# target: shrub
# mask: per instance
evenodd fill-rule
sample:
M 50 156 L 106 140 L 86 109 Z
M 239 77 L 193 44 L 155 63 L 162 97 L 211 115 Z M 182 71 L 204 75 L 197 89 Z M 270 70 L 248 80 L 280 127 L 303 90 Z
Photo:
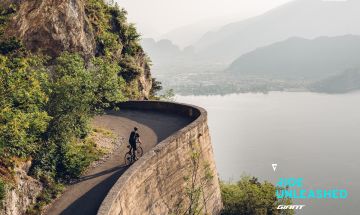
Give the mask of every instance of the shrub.
M 2 206 L 2 201 L 4 200 L 6 193 L 6 186 L 4 181 L 0 178 L 0 209 Z
M 95 58 L 84 60 L 80 53 L 69 53 L 65 52 L 55 59 L 50 59 L 30 54 L 17 38 L 7 38 L 5 34 L 8 22 L 16 11 L 18 5 L 10 5 L 5 8 L 0 8 L 0 149 L 0 153 L 6 157 L 33 157 L 31 172 L 35 177 L 40 178 L 48 177 L 58 182 L 74 177 L 78 177 L 87 166 L 100 155 L 98 149 L 90 142 L 86 140 L 89 130 L 89 122 L 92 117 L 117 103 L 130 97 L 139 98 L 139 86 L 136 79 L 143 71 L 142 67 L 148 61 L 138 62 L 146 57 L 139 44 L 139 36 L 134 25 L 128 24 L 126 18 L 126 11 L 112 5 L 107 5 L 104 1 L 92 0 L 85 0 L 85 10 L 90 22 L 90 30 L 94 32 L 98 49 Z
M 63 191 L 65 186 L 61 185 L 63 184 L 57 183 L 52 179 L 44 175 L 42 175 L 41 181 L 43 182 L 44 188 L 40 194 L 36 197 L 36 203 L 32 205 L 27 209 L 26 214 L 29 215 L 36 215 L 41 214 L 42 209 L 54 199 L 58 197 Z
M 275 193 L 276 189 L 280 189 L 268 182 L 260 183 L 257 178 L 253 177 L 244 177 L 237 183 L 221 183 L 221 190 L 224 207 L 222 214 L 227 215 L 246 215 L 250 214 L 259 215 L 275 215 L 280 214 L 280 211 L 276 209 L 278 205 L 283 204 L 291 204 L 291 199 L 283 199 L 281 200 L 277 199 Z M 294 214 L 292 210 L 282 210 L 281 214 L 286 215 Z
M 121 78 L 118 74 L 121 68 L 116 64 L 105 58 L 94 58 L 92 62 L 94 66 L 91 72 L 96 85 L 95 94 L 95 99 L 96 99 L 94 107 L 95 107 L 95 111 L 100 110 L 104 108 L 109 108 L 114 103 L 126 100 L 126 97 L 123 92 L 126 87 L 126 84 L 123 78 Z
M 95 101 L 95 84 L 90 72 L 85 67 L 84 61 L 80 55 L 65 53 L 56 59 L 55 70 L 51 82 L 51 88 L 52 90 L 48 107 L 48 114 L 53 117 L 51 123 L 50 138 L 60 143 L 70 139 L 74 136 L 79 138 L 86 136 L 88 129 L 88 123 L 91 116 L 92 115 L 91 108 Z
M 34 57 L 28 58 L 9 58 L 0 54 L 0 97 L 2 98 L 0 101 L 0 143 L 4 148 L 5 153 L 10 156 L 16 156 L 23 157 L 32 155 L 37 151 L 38 147 L 37 143 L 40 139 L 41 134 L 46 131 L 50 118 L 45 110 L 48 99 L 48 85 L 47 72 L 42 66 L 42 60 Z
M 91 163 L 99 158 L 102 154 L 100 150 L 96 148 L 96 143 L 87 139 L 81 142 L 75 140 L 63 145 L 62 148 L 62 154 L 63 158 L 61 159 L 61 163 L 60 165 L 62 169 L 59 169 L 58 173 L 60 178 L 67 179 L 78 178 Z

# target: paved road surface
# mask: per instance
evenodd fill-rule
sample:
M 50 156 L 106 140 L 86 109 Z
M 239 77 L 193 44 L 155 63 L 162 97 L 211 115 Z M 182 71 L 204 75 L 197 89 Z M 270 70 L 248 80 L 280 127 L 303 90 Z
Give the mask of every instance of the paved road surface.
M 49 209 L 46 214 L 51 215 L 95 215 L 102 201 L 115 182 L 128 168 L 123 166 L 124 160 L 124 155 L 128 151 L 124 143 L 114 154 L 109 160 L 91 170 L 76 183 L 68 187 L 62 196 L 57 200 L 53 204 Z M 107 115 L 95 118 L 94 123 L 96 126 L 111 129 L 114 133 L 127 140 L 130 133 L 134 126 L 138 127 L 141 138 L 144 144 L 142 146 L 145 152 L 152 148 L 159 142 L 163 140 L 171 134 L 189 124 L 191 120 L 177 115 L 167 114 L 158 112 L 144 111 L 135 111 L 123 110 L 119 112 L 112 112 Z

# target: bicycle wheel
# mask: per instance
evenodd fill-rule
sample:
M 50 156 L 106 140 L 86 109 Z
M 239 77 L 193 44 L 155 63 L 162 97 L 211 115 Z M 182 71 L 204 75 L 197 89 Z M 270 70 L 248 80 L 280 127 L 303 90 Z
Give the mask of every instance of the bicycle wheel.
M 130 152 L 127 152 L 125 155 L 125 165 L 131 165 L 133 162 L 133 158 Z
M 136 151 L 136 155 L 138 159 L 139 158 L 143 155 L 143 151 L 142 147 L 138 146 Z

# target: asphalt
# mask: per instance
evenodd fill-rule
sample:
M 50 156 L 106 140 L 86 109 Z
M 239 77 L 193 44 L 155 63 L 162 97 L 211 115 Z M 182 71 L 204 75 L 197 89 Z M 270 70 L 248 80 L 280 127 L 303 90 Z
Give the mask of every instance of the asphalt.
M 124 166 L 124 155 L 128 150 L 125 143 L 114 152 L 112 156 L 105 162 L 91 169 L 75 183 L 68 186 L 62 196 L 55 201 L 44 214 L 51 215 L 95 215 L 103 200 L 108 192 L 122 174 L 126 171 L 128 167 Z M 184 127 L 191 122 L 191 119 L 172 114 L 148 111 L 138 111 L 122 110 L 118 112 L 110 112 L 106 115 L 97 117 L 93 120 L 93 124 L 98 127 L 102 127 L 113 131 L 113 133 L 126 142 L 131 131 L 135 126 L 139 128 L 139 133 L 143 144 L 144 154 L 158 143 L 166 138 L 178 130 Z

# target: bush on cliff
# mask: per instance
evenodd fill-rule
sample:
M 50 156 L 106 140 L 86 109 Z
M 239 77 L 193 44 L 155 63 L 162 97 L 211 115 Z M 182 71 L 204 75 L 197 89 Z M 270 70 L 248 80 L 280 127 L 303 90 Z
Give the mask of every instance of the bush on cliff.
M 20 157 L 33 156 L 39 149 L 38 143 L 41 139 L 41 135 L 46 131 L 49 122 L 51 118 L 46 111 L 46 105 L 49 99 L 49 95 L 48 76 L 46 71 L 42 65 L 42 59 L 30 57 L 24 58 L 9 58 L 0 54 L 0 139 L 0 143 L 4 148 L 3 152 L 5 156 L 16 156 Z
M 107 4 L 103 1 L 95 0 L 87 0 L 85 3 L 85 10 L 91 24 L 92 30 L 94 31 L 96 43 L 96 57 L 100 57 L 109 61 L 118 66 L 118 74 L 123 78 L 126 83 L 126 87 L 122 91 L 126 97 L 138 99 L 140 97 L 138 81 L 139 76 L 146 73 L 146 71 L 150 71 L 150 61 L 144 52 L 140 44 L 140 35 L 137 31 L 134 24 L 128 23 L 127 18 L 126 19 L 127 13 L 124 9 L 120 9 L 116 4 Z M 150 93 L 150 97 L 152 97 L 153 93 Z
M 4 200 L 6 192 L 5 188 L 5 184 L 3 180 L 0 178 L 0 208 L 2 208 L 2 201 Z
M 283 210 L 281 211 L 277 210 L 277 206 L 283 204 L 291 204 L 291 199 L 277 199 L 275 193 L 278 188 L 272 184 L 268 182 L 260 183 L 257 178 L 253 177 L 242 177 L 240 181 L 236 183 L 221 183 L 221 191 L 224 208 L 222 212 L 223 215 L 250 215 L 248 214 L 257 215 L 276 215 L 281 214 L 286 215 L 290 215 L 294 214 L 293 210 Z
M 74 177 L 78 177 L 88 164 L 100 154 L 90 145 L 86 145 L 84 139 L 87 135 L 89 130 L 89 120 L 95 115 L 112 106 L 116 103 L 131 98 L 139 98 L 139 90 L 137 77 L 144 72 L 144 68 L 148 68 L 148 59 L 141 48 L 139 41 L 140 36 L 132 24 L 127 23 L 126 11 L 114 5 L 109 5 L 101 0 L 86 0 L 85 5 L 85 11 L 91 25 L 89 26 L 94 34 L 96 43 L 96 52 L 94 56 L 85 60 L 81 53 L 64 53 L 53 59 L 28 52 L 17 38 L 8 38 L 6 34 L 8 22 L 18 9 L 19 4 L 3 5 L 0 10 L 0 152 L 4 159 L 14 156 L 19 157 L 33 157 L 32 173 L 36 176 L 45 174 L 60 181 Z
M 28 57 L 8 57 L 0 54 L 0 93 L 1 97 L 0 104 L 0 150 L 4 157 L 34 157 L 34 169 L 42 168 L 51 175 L 62 178 L 77 177 L 93 158 L 94 156 L 87 147 L 78 147 L 88 132 L 88 127 L 90 118 L 113 103 L 121 101 L 125 98 L 121 92 L 124 87 L 123 79 L 117 75 L 118 67 L 110 64 L 103 59 L 94 59 L 91 69 L 86 68 L 83 58 L 76 54 L 65 53 L 55 60 L 55 66 L 51 69 L 45 66 L 48 62 L 43 58 L 34 56 Z M 76 160 L 85 162 L 75 162 Z

